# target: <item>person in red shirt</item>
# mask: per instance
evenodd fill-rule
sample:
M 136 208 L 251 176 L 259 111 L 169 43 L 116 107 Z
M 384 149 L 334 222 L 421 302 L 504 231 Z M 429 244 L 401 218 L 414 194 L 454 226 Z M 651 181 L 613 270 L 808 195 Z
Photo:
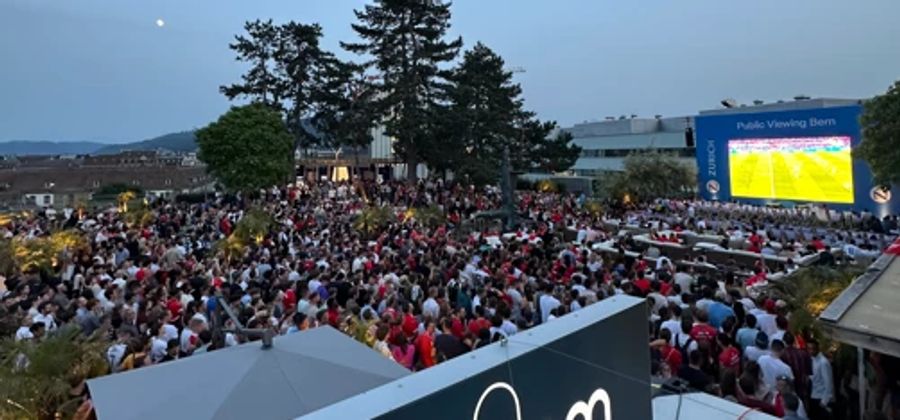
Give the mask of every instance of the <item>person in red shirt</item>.
M 705 343 L 711 344 L 715 343 L 717 335 L 716 329 L 708 324 L 708 314 L 704 311 L 700 310 L 695 312 L 694 316 L 696 323 L 692 328 L 690 334 L 691 338 L 695 340 L 698 344 Z
M 659 333 L 659 339 L 653 341 L 650 345 L 659 351 L 661 362 L 665 363 L 669 368 L 669 372 L 674 376 L 679 370 L 683 363 L 683 358 L 680 350 L 670 345 L 671 341 L 671 331 L 665 328 L 662 328 Z
M 748 251 L 756 253 L 760 253 L 763 245 L 763 240 L 761 236 L 754 232 L 750 237 L 749 240 L 750 243 L 748 247 Z
M 335 298 L 330 298 L 327 302 L 327 318 L 329 325 L 335 328 L 339 328 L 339 321 L 340 311 L 337 302 Z
M 416 350 L 423 368 L 428 368 L 435 365 L 434 333 L 435 329 L 435 325 L 433 321 L 428 321 L 425 331 L 416 338 L 415 343 Z
M 471 335 L 477 337 L 482 329 L 490 329 L 491 325 L 489 321 L 484 317 L 484 310 L 482 306 L 479 306 L 474 309 L 477 317 L 468 323 L 468 330 Z
M 413 309 L 410 303 L 405 309 L 402 320 L 402 330 L 405 335 L 410 338 L 414 336 L 418 327 L 418 323 L 415 317 L 412 313 Z
M 640 291 L 643 296 L 646 296 L 650 291 L 651 285 L 649 280 L 644 276 L 643 272 L 636 272 L 635 276 L 635 280 L 633 282 L 635 287 Z
M 722 351 L 720 353 L 718 358 L 720 367 L 724 370 L 730 370 L 738 374 L 740 373 L 740 368 L 741 356 L 739 351 L 735 348 L 731 339 L 726 333 L 719 333 L 717 336 L 717 340 Z
M 818 236 L 814 236 L 812 242 L 811 240 L 811 244 L 817 251 L 821 251 L 825 249 L 826 247 L 823 241 Z

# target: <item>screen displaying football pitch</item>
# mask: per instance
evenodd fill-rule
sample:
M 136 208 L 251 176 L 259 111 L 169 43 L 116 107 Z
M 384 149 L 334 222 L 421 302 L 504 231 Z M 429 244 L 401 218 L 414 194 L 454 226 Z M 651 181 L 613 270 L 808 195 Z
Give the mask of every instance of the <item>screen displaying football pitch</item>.
M 851 138 L 846 136 L 823 137 L 740 139 L 733 139 L 728 142 L 730 184 L 732 195 L 736 197 L 782 200 L 824 202 L 853 204 L 854 198 L 851 147 Z

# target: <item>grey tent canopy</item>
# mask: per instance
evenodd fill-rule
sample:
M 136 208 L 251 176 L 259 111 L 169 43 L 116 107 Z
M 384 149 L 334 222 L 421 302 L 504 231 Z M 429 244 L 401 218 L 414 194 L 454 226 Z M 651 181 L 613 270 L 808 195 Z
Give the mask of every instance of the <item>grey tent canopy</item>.
M 411 373 L 399 365 L 331 327 L 323 327 L 276 338 L 271 349 L 261 349 L 261 343 L 254 342 L 157 365 L 88 380 L 88 385 L 99 420 L 160 419 L 287 419 L 297 417 L 384 384 Z

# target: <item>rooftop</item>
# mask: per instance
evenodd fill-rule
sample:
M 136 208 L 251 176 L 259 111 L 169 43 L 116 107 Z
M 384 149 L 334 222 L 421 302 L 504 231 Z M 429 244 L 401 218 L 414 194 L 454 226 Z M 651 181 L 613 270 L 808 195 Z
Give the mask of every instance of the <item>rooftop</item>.
M 699 111 L 699 116 L 752 113 L 771 112 L 794 110 L 824 108 L 855 105 L 862 104 L 863 100 L 859 99 L 823 98 L 807 98 L 802 96 L 791 100 L 785 101 L 779 101 L 768 103 L 741 104 L 730 108 L 723 108 Z

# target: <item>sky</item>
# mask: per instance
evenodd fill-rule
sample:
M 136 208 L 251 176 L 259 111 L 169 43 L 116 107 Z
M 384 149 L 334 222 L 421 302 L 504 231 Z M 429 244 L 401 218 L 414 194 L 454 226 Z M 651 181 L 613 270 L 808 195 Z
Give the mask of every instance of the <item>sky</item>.
M 467 48 L 481 41 L 504 57 L 510 67 L 523 67 L 526 72 L 514 75 L 523 88 L 526 105 L 544 119 L 557 120 L 562 126 L 624 114 L 680 116 L 715 107 L 725 97 L 746 104 L 758 98 L 767 102 L 797 96 L 861 98 L 884 92 L 900 75 L 900 0 L 791 0 L 725 1 L 715 0 L 458 0 L 454 1 L 451 35 L 462 36 Z M 125 142 L 205 126 L 231 106 L 217 87 L 237 81 L 244 69 L 227 46 L 246 20 L 265 19 L 322 24 L 325 46 L 347 60 L 354 56 L 339 50 L 339 42 L 357 39 L 349 25 L 355 21 L 354 11 L 368 2 L 359 0 L 0 0 L 0 140 L 33 140 Z

